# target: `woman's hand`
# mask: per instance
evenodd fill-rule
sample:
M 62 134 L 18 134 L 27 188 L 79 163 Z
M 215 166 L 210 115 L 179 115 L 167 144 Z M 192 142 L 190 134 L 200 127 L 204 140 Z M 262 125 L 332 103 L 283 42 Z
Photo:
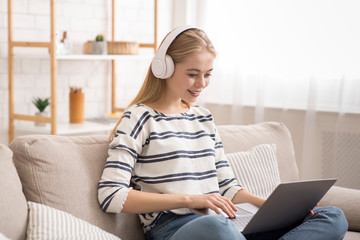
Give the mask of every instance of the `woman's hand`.
M 185 194 L 164 194 L 143 192 L 136 190 L 131 189 L 128 194 L 122 210 L 120 211 L 127 213 L 147 213 L 164 211 L 174 209 L 183 208 L 196 209 L 209 208 L 219 214 L 223 212 L 231 218 L 235 218 L 235 212 L 237 210 L 233 203 L 228 199 L 218 194 L 195 195 Z
M 310 214 L 309 212 L 310 216 L 314 216 L 315 212 L 314 214 L 313 210 L 310 209 Z M 315 207 L 319 206 L 319 203 L 317 203 Z
M 216 193 L 212 193 L 214 194 L 196 195 L 187 195 L 187 208 L 192 209 L 197 209 L 208 208 L 214 211 L 218 214 L 222 214 L 222 211 L 226 214 L 231 218 L 235 218 L 235 211 L 237 211 L 237 209 L 233 203 L 228 199 Z

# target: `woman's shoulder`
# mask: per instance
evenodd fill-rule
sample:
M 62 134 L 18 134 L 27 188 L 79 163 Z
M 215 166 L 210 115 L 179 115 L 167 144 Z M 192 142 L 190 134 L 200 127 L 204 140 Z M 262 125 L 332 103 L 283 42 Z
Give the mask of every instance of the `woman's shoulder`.
M 152 109 L 151 109 L 145 105 L 141 104 L 137 104 L 129 107 L 123 114 L 124 117 L 128 117 L 132 116 L 136 117 L 140 117 L 145 114 L 148 114 L 152 112 Z
M 119 131 L 124 132 L 129 134 L 136 128 L 142 127 L 140 128 L 143 129 L 145 124 L 153 113 L 151 113 L 151 109 L 144 105 L 140 104 L 136 104 L 131 106 L 125 110 L 123 114 L 120 122 L 117 128 Z
M 211 115 L 211 112 L 206 108 L 202 106 L 198 105 L 194 105 L 192 106 L 191 107 L 191 108 L 193 112 L 198 114 L 201 115 Z

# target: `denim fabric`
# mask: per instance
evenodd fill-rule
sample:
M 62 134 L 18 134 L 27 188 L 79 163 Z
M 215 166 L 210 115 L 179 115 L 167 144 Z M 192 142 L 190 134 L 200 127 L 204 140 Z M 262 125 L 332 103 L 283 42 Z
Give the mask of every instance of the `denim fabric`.
M 147 234 L 147 240 L 180 240 L 184 239 L 189 240 L 199 240 L 203 239 L 210 240 L 230 240 L 239 239 L 246 240 L 243 236 L 229 220 L 225 218 L 221 215 L 215 215 L 199 216 L 194 214 L 182 215 L 177 215 L 173 213 L 164 213 L 151 230 Z
M 198 216 L 193 214 L 185 215 L 178 215 L 171 213 L 164 213 L 162 217 L 158 220 L 154 227 L 147 233 L 148 240 L 185 240 L 194 239 L 198 240 L 202 239 L 213 240 L 235 240 L 254 239 L 259 240 L 263 239 L 269 240 L 273 239 L 288 240 L 298 239 L 317 240 L 338 240 L 343 238 L 348 228 L 348 224 L 342 211 L 335 207 L 322 207 L 313 209 L 315 214 L 313 216 L 309 215 L 303 222 L 296 226 L 289 228 L 270 232 L 242 235 L 229 220 L 226 219 L 221 215 Z
M 180 228 L 186 224 L 199 217 L 199 216 L 194 214 L 184 215 L 177 215 L 171 212 L 167 213 L 163 212 L 162 215 L 157 221 L 150 231 L 147 232 L 147 239 L 149 240 L 168 239 Z
M 348 223 L 343 212 L 339 208 L 333 207 L 323 207 L 321 208 L 315 208 L 314 212 L 314 216 L 309 216 L 304 220 L 302 224 L 287 233 L 281 237 L 281 240 L 300 239 L 321 239 L 334 240 L 343 239 L 348 229 Z

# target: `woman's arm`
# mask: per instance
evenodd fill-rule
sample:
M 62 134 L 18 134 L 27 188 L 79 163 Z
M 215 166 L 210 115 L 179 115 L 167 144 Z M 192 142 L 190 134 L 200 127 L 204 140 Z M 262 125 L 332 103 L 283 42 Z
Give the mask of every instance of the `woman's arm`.
M 132 213 L 146 213 L 163 211 L 180 208 L 198 209 L 205 208 L 209 208 L 221 215 L 221 210 L 226 213 L 230 217 L 235 217 L 236 208 L 233 204 L 244 203 L 250 203 L 258 207 L 260 207 L 266 201 L 250 193 L 243 189 L 240 189 L 235 195 L 231 202 L 230 200 L 218 194 L 192 195 L 186 194 L 164 194 L 150 193 L 134 190 L 130 190 L 121 212 Z
M 200 208 L 209 208 L 219 214 L 221 213 L 221 210 L 227 214 L 231 217 L 235 216 L 234 212 L 236 208 L 230 200 L 218 194 L 193 195 L 185 194 L 164 194 L 150 193 L 138 191 L 133 189 L 129 191 L 129 192 L 125 202 L 123 206 L 122 212 L 131 213 L 145 213 L 156 212 L 180 208 L 187 208 L 191 209 Z
M 260 207 L 265 201 L 265 200 L 254 195 L 250 193 L 244 189 L 240 186 L 236 179 L 229 163 L 226 157 L 222 143 L 221 138 L 214 124 L 216 143 L 215 141 L 216 164 L 218 176 L 219 183 L 220 193 L 231 199 L 232 203 L 236 204 L 241 203 L 250 203 L 258 207 Z
M 185 203 L 186 199 L 185 195 L 177 194 L 162 194 L 143 192 L 136 190 L 131 189 L 128 194 L 125 202 L 123 206 L 122 212 L 131 213 L 147 213 L 156 212 L 186 207 Z
M 265 201 L 265 200 L 250 193 L 244 189 L 240 189 L 235 195 L 232 201 L 234 204 L 245 203 L 250 203 L 260 208 Z

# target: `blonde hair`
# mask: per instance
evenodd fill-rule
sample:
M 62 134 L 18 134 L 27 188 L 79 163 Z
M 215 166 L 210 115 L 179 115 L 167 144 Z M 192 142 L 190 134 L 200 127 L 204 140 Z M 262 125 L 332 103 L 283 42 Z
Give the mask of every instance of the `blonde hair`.
M 202 30 L 198 29 L 191 29 L 185 31 L 177 36 L 174 40 L 170 45 L 167 51 L 167 54 L 172 57 L 175 65 L 185 60 L 189 56 L 194 53 L 201 52 L 204 48 L 210 52 L 216 57 L 216 53 L 212 43 L 207 36 Z M 154 76 L 151 70 L 151 66 L 150 66 L 142 86 L 139 91 L 136 97 L 132 100 L 127 109 L 134 105 L 139 104 L 147 104 L 154 103 L 159 101 L 165 89 L 165 79 L 160 79 Z M 112 131 L 109 137 L 110 142 L 115 138 L 116 130 L 121 121 L 121 118 Z M 190 106 L 190 104 L 184 101 L 184 103 Z

